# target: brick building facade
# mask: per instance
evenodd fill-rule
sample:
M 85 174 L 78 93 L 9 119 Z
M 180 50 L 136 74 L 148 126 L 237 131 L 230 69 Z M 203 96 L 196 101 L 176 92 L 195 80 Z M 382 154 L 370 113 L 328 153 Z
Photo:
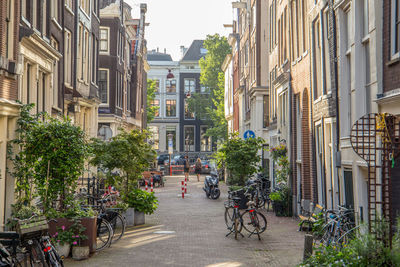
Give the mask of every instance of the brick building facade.
M 0 231 L 3 231 L 6 220 L 12 210 L 8 209 L 13 202 L 14 190 L 14 178 L 9 175 L 6 169 L 10 167 L 7 158 L 7 149 L 8 141 L 15 137 L 15 130 L 17 117 L 19 113 L 19 105 L 15 102 L 18 98 L 18 82 L 20 70 L 18 62 L 19 44 L 18 46 L 19 34 L 19 20 L 20 1 L 14 0 L 0 1 L 0 200 Z

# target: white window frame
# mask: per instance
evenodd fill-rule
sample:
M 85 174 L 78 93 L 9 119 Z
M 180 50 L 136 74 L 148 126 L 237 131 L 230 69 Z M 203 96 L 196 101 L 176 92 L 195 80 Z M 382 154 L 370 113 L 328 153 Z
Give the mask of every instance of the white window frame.
M 196 149 L 196 126 L 194 125 L 184 125 L 184 131 L 183 135 L 184 149 L 186 152 L 186 147 L 188 148 L 187 151 L 190 152 L 194 152 Z M 188 128 L 193 128 L 193 144 L 191 145 L 186 145 L 186 135 L 185 135 L 187 127 Z M 193 146 L 193 149 L 189 148 L 192 146 Z
M 395 51 L 395 43 L 398 38 L 400 37 L 396 36 L 396 30 L 395 19 L 396 13 L 394 12 L 397 12 L 396 7 L 396 3 L 397 1 L 400 6 L 400 1 L 398 0 L 391 0 L 391 12 L 390 16 L 391 32 L 391 50 L 390 48 L 391 54 L 391 60 L 397 59 L 400 58 L 400 42 L 398 45 L 398 51 Z M 396 15 L 400 16 L 400 14 L 398 14 Z
M 196 79 L 194 78 L 185 78 L 184 81 L 184 93 L 188 93 L 190 89 L 190 93 L 195 93 L 196 91 Z M 193 91 L 190 85 L 190 81 L 194 81 L 194 86 Z M 186 87 L 185 82 L 188 81 L 189 81 L 189 90 L 186 89 Z
M 189 99 L 185 98 L 184 101 L 184 119 L 187 120 L 195 120 L 196 118 L 196 117 L 194 112 L 190 112 L 187 101 Z M 193 114 L 193 118 L 190 118 L 186 116 L 186 105 L 188 108 L 188 112 L 192 113 Z
M 107 103 L 100 103 L 100 106 L 109 106 L 110 100 L 110 78 L 109 80 L 110 75 L 109 74 L 110 70 L 105 68 L 99 68 L 98 71 L 106 71 L 107 73 Z M 99 75 L 98 75 L 99 77 L 101 76 Z M 101 102 L 101 99 L 100 100 Z
M 110 29 L 109 27 L 105 27 L 101 26 L 100 28 L 100 32 L 99 37 L 100 37 L 99 42 L 99 54 L 109 55 L 110 53 Z M 101 44 L 104 40 L 101 36 L 101 32 L 102 30 L 106 30 L 107 32 L 107 50 L 102 50 L 101 48 Z

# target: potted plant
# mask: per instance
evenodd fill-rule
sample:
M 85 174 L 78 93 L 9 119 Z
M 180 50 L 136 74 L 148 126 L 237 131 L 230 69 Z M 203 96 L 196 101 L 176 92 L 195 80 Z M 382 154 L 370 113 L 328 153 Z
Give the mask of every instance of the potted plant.
M 140 225 L 145 223 L 145 214 L 152 214 L 157 209 L 158 205 L 158 201 L 154 193 L 155 192 L 150 193 L 140 189 L 134 189 L 129 192 L 123 195 L 123 201 L 127 204 L 129 208 L 134 208 L 134 225 Z
M 65 225 L 60 226 L 62 227 L 57 227 L 57 231 L 56 233 L 52 235 L 51 239 L 59 255 L 64 257 L 65 259 L 69 256 L 71 245 L 74 242 L 73 233 L 67 229 Z
M 70 230 L 72 234 L 72 258 L 75 260 L 80 260 L 87 259 L 89 256 L 90 252 L 89 247 L 88 245 L 84 245 L 82 241 L 86 240 L 88 238 L 87 237 L 84 233 L 86 229 L 81 223 L 79 220 L 76 220 L 72 226 L 71 226 Z

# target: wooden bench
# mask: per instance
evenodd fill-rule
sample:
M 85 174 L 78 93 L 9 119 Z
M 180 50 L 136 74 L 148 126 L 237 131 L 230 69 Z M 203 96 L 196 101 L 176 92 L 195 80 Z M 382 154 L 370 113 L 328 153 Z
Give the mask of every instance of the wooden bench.
M 303 210 L 303 214 L 300 214 L 298 215 L 301 221 L 299 225 L 299 231 L 302 231 L 304 224 L 307 224 L 307 227 L 308 231 L 311 231 L 314 223 L 319 219 L 320 213 L 325 211 L 325 208 L 318 204 L 316 204 L 312 209 L 311 211 L 307 211 Z

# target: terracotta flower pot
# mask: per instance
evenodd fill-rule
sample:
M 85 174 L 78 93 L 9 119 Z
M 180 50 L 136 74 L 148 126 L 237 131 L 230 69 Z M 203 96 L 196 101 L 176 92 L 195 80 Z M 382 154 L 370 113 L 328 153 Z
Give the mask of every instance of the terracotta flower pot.
M 56 249 L 59 255 L 65 258 L 67 258 L 68 257 L 70 252 L 71 246 L 70 244 L 65 243 L 61 245 L 60 243 L 56 243 L 55 245 L 54 243 L 54 246 Z
M 72 249 L 72 258 L 75 260 L 83 260 L 88 258 L 90 253 L 89 246 L 73 246 Z

